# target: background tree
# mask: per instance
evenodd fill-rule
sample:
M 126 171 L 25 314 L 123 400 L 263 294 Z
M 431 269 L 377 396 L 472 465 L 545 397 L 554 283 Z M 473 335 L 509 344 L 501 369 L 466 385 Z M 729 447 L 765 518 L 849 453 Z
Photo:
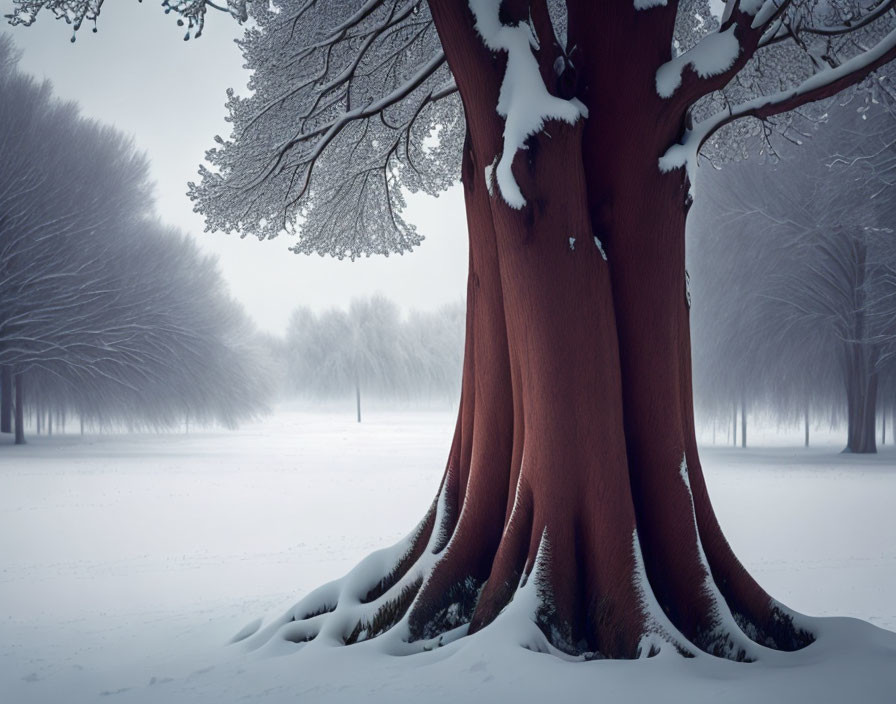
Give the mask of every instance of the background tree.
M 0 77 L 0 144 L 3 161 L 0 190 L 0 367 L 17 380 L 17 442 L 24 442 L 22 421 L 27 410 L 51 432 L 54 420 L 72 410 L 84 418 L 162 428 L 181 423 L 185 417 L 230 425 L 261 410 L 269 393 L 262 369 L 255 367 L 253 331 L 247 319 L 228 296 L 214 260 L 202 256 L 188 238 L 151 218 L 152 193 L 146 160 L 120 132 L 79 117 L 74 106 L 53 100 L 50 88 L 18 73 L 7 59 L 8 71 Z M 8 57 L 12 49 L 6 42 L 0 49 Z
M 764 648 L 796 649 L 813 640 L 812 625 L 770 599 L 735 558 L 714 516 L 699 461 L 694 430 L 685 270 L 685 225 L 698 149 L 714 136 L 719 154 L 741 137 L 734 122 L 745 116 L 767 121 L 856 84 L 896 55 L 892 2 L 730 0 L 717 22 L 703 0 L 591 2 L 468 0 L 251 3 L 232 1 L 228 11 L 254 20 L 241 46 L 252 74 L 249 97 L 228 100 L 234 133 L 208 154 L 210 164 L 190 192 L 212 228 L 266 236 L 300 230 L 293 250 L 345 256 L 407 250 L 420 238 L 401 218 L 403 189 L 436 192 L 461 175 L 467 206 L 470 252 L 467 331 L 460 412 L 446 471 L 434 505 L 410 540 L 363 563 L 345 579 L 315 591 L 260 637 L 352 642 L 386 633 L 397 643 L 477 631 L 494 621 L 525 579 L 534 579 L 539 597 L 532 617 L 542 629 L 530 647 L 626 658 L 667 645 L 741 659 L 760 658 Z M 29 23 L 46 7 L 75 23 L 95 18 L 101 4 L 88 0 L 20 0 L 12 21 Z M 200 32 L 205 0 L 185 0 L 167 4 Z
M 383 399 L 455 399 L 462 365 L 463 335 L 463 308 L 458 305 L 445 306 L 438 310 L 426 313 L 412 311 L 406 320 L 400 320 L 397 305 L 381 296 L 353 301 L 348 312 L 332 310 L 316 316 L 306 307 L 297 308 L 292 315 L 284 344 L 288 365 L 289 388 L 293 395 L 322 399 L 329 399 L 354 396 L 360 417 L 360 388 L 364 387 L 366 393 Z
M 828 123 L 800 147 L 784 144 L 779 150 L 781 162 L 771 165 L 752 160 L 731 166 L 703 181 L 708 194 L 691 221 L 691 265 L 698 296 L 695 305 L 695 341 L 702 355 L 697 384 L 698 396 L 711 396 L 714 404 L 748 390 L 756 401 L 789 421 L 804 416 L 807 436 L 809 407 L 834 420 L 842 416 L 847 422 L 847 451 L 875 452 L 877 389 L 885 370 L 884 357 L 896 334 L 896 289 L 892 288 L 896 259 L 896 234 L 890 227 L 896 205 L 893 189 L 876 176 L 871 164 L 882 164 L 891 158 L 891 145 L 882 149 L 873 137 L 894 130 L 892 114 L 879 106 L 871 113 L 854 103 L 831 109 Z M 838 162 L 837 153 L 853 152 L 852 167 Z
M 458 397 L 463 362 L 464 308 L 463 304 L 449 304 L 431 312 L 411 311 L 408 318 L 401 327 L 401 338 L 402 356 L 405 361 L 404 386 L 403 392 L 408 396 L 432 399 L 450 399 L 453 403 Z

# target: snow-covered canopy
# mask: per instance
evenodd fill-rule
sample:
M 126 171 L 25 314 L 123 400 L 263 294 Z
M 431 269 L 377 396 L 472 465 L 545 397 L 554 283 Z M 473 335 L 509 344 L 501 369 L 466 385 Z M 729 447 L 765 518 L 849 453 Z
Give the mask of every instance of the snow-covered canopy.
M 408 251 L 423 239 L 403 217 L 406 192 L 438 193 L 458 178 L 465 124 L 462 109 L 427 3 L 422 0 L 281 0 L 270 2 L 229 1 L 225 7 L 205 0 L 168 1 L 164 10 L 180 15 L 197 35 L 207 8 L 221 9 L 250 24 L 240 45 L 253 75 L 247 95 L 227 97 L 233 134 L 219 138 L 190 193 L 210 228 L 270 239 L 285 231 L 298 236 L 293 251 L 347 257 Z M 663 42 L 662 51 L 634 44 L 628 51 L 660 56 L 654 77 L 657 95 L 685 114 L 684 130 L 659 161 L 662 169 L 694 168 L 698 151 L 710 138 L 714 157 L 735 153 L 760 129 L 737 121 L 750 117 L 789 130 L 793 111 L 861 81 L 896 55 L 894 0 L 669 0 L 632 0 L 631 11 L 643 14 L 676 12 L 675 28 Z M 537 36 L 530 21 L 507 25 L 493 0 L 471 0 L 469 8 L 486 46 L 498 56 L 507 56 L 507 71 L 496 111 L 507 120 L 503 153 L 496 155 L 497 194 L 515 208 L 525 201 L 508 169 L 514 153 L 546 119 L 584 120 L 589 97 L 601 92 L 580 84 L 572 101 L 561 100 L 533 69 L 532 52 L 545 43 L 555 42 L 564 57 L 589 51 L 587 47 L 567 47 L 566 0 L 547 0 L 554 36 Z M 98 16 L 103 0 L 14 0 L 13 23 L 30 23 L 45 10 L 78 26 Z M 565 59 L 555 67 L 561 75 L 571 61 Z

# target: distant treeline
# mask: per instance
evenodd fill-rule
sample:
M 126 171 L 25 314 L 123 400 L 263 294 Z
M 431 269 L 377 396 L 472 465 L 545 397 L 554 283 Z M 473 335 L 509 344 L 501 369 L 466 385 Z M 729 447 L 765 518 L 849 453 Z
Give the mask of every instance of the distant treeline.
M 153 194 L 147 160 L 121 132 L 80 116 L 75 105 L 55 99 L 50 86 L 18 72 L 12 44 L 0 35 L 0 424 L 4 433 L 15 429 L 17 442 L 24 442 L 24 423 L 49 430 L 67 418 L 94 425 L 165 428 L 192 420 L 230 425 L 263 409 L 271 390 L 263 362 L 267 352 L 259 347 L 251 324 L 236 303 L 230 299 L 214 260 L 202 255 L 188 237 L 158 222 L 152 211 Z
M 783 423 L 800 422 L 808 446 L 811 426 L 821 422 L 844 427 L 846 450 L 874 453 L 878 439 L 885 441 L 888 418 L 893 423 L 896 400 L 896 187 L 893 175 L 896 162 L 896 117 L 874 101 L 860 103 L 857 98 L 845 106 L 831 106 L 826 122 L 808 130 L 801 143 L 778 146 L 778 159 L 755 159 L 723 166 L 718 172 L 706 168 L 698 186 L 701 192 L 689 222 L 688 257 L 691 287 L 695 390 L 698 415 L 706 423 L 732 429 L 734 442 L 747 443 L 747 417 L 754 412 L 767 412 Z
M 290 395 L 318 399 L 355 397 L 359 421 L 361 417 L 361 397 L 369 394 L 381 398 L 456 401 L 459 394 L 463 354 L 465 317 L 463 303 L 448 305 L 432 312 L 412 312 L 403 320 L 395 303 L 381 296 L 353 301 L 348 310 L 333 309 L 317 315 L 307 308 L 294 310 L 285 338 L 286 387 Z

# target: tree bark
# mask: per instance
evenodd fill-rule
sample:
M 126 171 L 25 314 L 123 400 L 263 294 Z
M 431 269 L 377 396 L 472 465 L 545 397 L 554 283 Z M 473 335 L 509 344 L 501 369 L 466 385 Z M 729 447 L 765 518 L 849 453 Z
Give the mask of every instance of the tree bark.
M 741 404 L 741 448 L 747 448 L 747 418 L 745 397 L 742 395 Z
M 15 375 L 14 383 L 15 387 L 15 444 L 20 445 L 25 444 L 24 423 L 24 375 L 21 373 Z
M 12 428 L 13 389 L 12 376 L 12 371 L 8 365 L 4 365 L 0 367 L 0 432 L 5 433 L 12 433 Z
M 360 383 L 356 381 L 356 406 L 357 422 L 361 424 L 361 404 Z
M 512 172 L 527 202 L 521 209 L 510 208 L 486 175 L 502 148 L 504 122 L 496 110 L 506 57 L 493 57 L 474 28 L 467 2 L 430 0 L 433 16 L 463 101 L 467 123 L 462 174 L 470 242 L 466 335 L 461 400 L 455 434 L 436 501 L 405 551 L 372 583 L 357 573 L 298 604 L 282 621 L 284 632 L 306 641 L 317 636 L 323 611 L 356 614 L 344 642 L 370 638 L 404 622 L 409 640 L 426 642 L 465 624 L 470 634 L 486 627 L 500 615 L 524 580 L 535 579 L 539 605 L 532 616 L 551 645 L 568 653 L 628 658 L 653 649 L 644 636 L 657 635 L 685 654 L 700 650 L 734 659 L 753 659 L 757 644 L 791 651 L 812 641 L 812 636 L 762 590 L 735 558 L 717 523 L 705 485 L 697 449 L 691 389 L 689 323 L 684 264 L 688 182 L 682 169 L 661 173 L 657 161 L 684 126 L 666 115 L 670 107 L 655 94 L 655 65 L 670 49 L 659 42 L 672 28 L 643 22 L 631 4 L 569 2 L 569 44 L 589 47 L 572 76 L 555 75 L 556 47 L 545 39 L 537 56 L 544 80 L 556 96 L 578 81 L 591 116 L 583 123 L 550 122 L 515 155 Z M 532 21 L 539 37 L 551 37 L 544 3 L 534 3 Z M 528 3 L 503 3 L 504 23 L 528 18 Z M 620 63 L 621 48 L 631 41 L 644 50 Z M 675 8 L 650 11 L 672 23 Z M 359 602 L 370 609 L 352 611 Z

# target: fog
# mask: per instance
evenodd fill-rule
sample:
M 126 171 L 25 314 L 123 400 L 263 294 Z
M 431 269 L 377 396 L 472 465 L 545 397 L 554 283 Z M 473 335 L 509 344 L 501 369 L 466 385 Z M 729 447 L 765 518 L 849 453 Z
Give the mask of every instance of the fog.
M 812 428 L 842 426 L 845 447 L 854 452 L 874 451 L 876 442 L 886 442 L 886 419 L 893 419 L 896 400 L 896 293 L 896 192 L 893 188 L 896 128 L 890 107 L 860 96 L 844 104 L 834 102 L 821 122 L 808 124 L 801 143 L 782 141 L 770 155 L 767 145 L 763 155 L 701 173 L 700 194 L 689 222 L 688 256 L 692 302 L 695 396 L 701 421 L 718 429 L 735 445 L 747 443 L 747 416 L 765 418 L 783 426 L 800 424 L 808 446 Z

